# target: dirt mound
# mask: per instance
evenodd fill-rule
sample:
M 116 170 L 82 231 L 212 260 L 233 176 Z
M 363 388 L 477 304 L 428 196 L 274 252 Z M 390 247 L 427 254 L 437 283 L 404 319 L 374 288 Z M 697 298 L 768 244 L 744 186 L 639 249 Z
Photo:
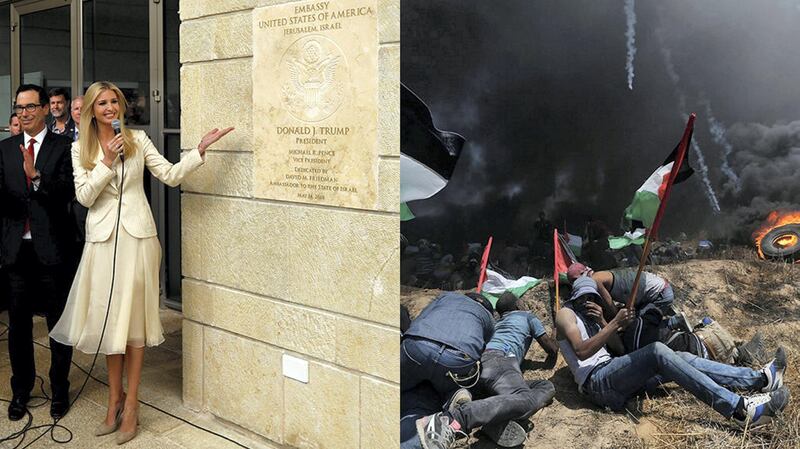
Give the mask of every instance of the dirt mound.
M 557 392 L 553 404 L 540 411 L 530 419 L 531 430 L 524 448 L 704 448 L 800 448 L 800 406 L 794 398 L 781 417 L 765 428 L 744 432 L 674 384 L 668 384 L 658 397 L 629 402 L 627 412 L 615 413 L 600 409 L 581 396 L 563 359 L 559 357 L 555 366 L 544 366 L 545 352 L 534 343 L 523 364 L 525 379 L 545 378 L 553 382 Z M 696 323 L 707 315 L 721 323 L 736 339 L 747 340 L 757 331 L 761 331 L 770 355 L 778 345 L 783 345 L 789 357 L 789 364 L 784 381 L 794 395 L 800 398 L 800 287 L 800 264 L 794 265 L 763 261 L 750 257 L 737 260 L 691 260 L 682 263 L 646 268 L 667 278 L 675 291 L 675 305 Z M 526 308 L 535 312 L 550 332 L 553 325 L 553 293 L 551 285 L 541 284 L 522 297 Z M 401 303 L 408 307 L 413 318 L 441 291 L 403 287 L 401 291 Z M 498 447 L 476 431 L 470 440 L 471 448 L 488 449 Z

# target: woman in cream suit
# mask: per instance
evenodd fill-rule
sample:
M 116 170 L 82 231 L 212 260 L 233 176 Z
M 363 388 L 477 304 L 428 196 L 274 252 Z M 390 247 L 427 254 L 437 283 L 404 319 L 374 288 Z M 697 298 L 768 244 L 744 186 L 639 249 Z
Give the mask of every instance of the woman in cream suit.
M 125 96 L 110 82 L 95 82 L 86 92 L 81 112 L 80 139 L 72 146 L 72 160 L 76 195 L 79 202 L 89 208 L 86 224 L 86 242 L 79 267 L 71 288 L 65 310 L 51 334 L 55 340 L 75 347 L 84 353 L 105 353 L 110 384 L 107 416 L 97 429 L 96 436 L 104 435 L 119 430 L 116 443 L 123 444 L 136 436 L 138 417 L 138 391 L 145 346 L 156 346 L 164 341 L 159 315 L 159 272 L 161 253 L 154 220 L 144 192 L 143 175 L 145 167 L 157 178 L 169 186 L 176 186 L 189 174 L 203 164 L 205 149 L 233 129 L 213 130 L 204 136 L 197 148 L 184 156 L 181 162 L 173 165 L 160 154 L 143 131 L 129 130 L 121 123 L 121 132 L 115 136 L 112 120 L 123 120 L 126 108 Z M 122 372 L 127 369 L 128 391 L 126 396 L 122 384 Z

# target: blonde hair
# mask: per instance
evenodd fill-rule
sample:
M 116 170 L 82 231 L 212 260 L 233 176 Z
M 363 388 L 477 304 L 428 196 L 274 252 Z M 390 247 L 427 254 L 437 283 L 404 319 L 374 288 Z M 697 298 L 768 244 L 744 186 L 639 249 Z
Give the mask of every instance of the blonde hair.
M 136 153 L 136 147 L 132 133 L 126 126 L 124 120 L 127 104 L 125 97 L 119 88 L 111 82 L 101 81 L 93 83 L 84 94 L 84 99 L 80 114 L 81 118 L 79 129 L 80 163 L 83 167 L 90 170 L 95 167 L 98 154 L 101 151 L 96 120 L 94 116 L 94 105 L 101 93 L 110 90 L 114 92 L 118 100 L 119 107 L 118 118 L 120 122 L 121 133 L 123 137 L 125 158 L 129 159 Z

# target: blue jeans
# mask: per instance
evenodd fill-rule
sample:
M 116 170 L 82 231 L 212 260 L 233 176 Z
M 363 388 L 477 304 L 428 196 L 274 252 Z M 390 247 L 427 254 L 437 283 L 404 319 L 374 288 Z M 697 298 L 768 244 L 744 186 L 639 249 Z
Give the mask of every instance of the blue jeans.
M 401 342 L 400 361 L 401 383 L 401 423 L 400 429 L 401 449 L 422 449 L 415 425 L 417 419 L 443 410 L 445 404 L 460 387 L 447 373 L 463 378 L 469 376 L 477 370 L 476 362 L 464 353 L 441 343 L 416 337 L 405 337 Z
M 698 357 L 687 352 L 674 352 L 659 341 L 621 357 L 614 358 L 610 363 L 595 370 L 583 386 L 593 403 L 618 411 L 624 409 L 625 402 L 630 398 L 644 391 L 654 388 L 663 383 L 673 381 L 691 393 L 697 398 L 727 418 L 733 414 L 741 397 L 724 387 L 728 387 L 751 391 L 764 387 L 762 372 L 748 368 L 731 366 Z
M 484 399 L 474 400 L 457 408 L 452 412 L 453 418 L 461 424 L 463 430 L 468 431 L 489 424 L 514 420 L 526 419 L 547 405 L 555 395 L 554 385 L 549 380 L 540 380 L 529 385 L 524 379 L 520 367 L 520 361 L 515 357 L 508 357 L 504 351 L 488 350 L 482 354 L 482 364 L 480 378 L 480 384 L 489 396 Z
M 438 394 L 446 399 L 450 397 L 461 386 L 456 383 L 449 374 L 462 378 L 466 378 L 474 374 L 477 368 L 476 361 L 463 352 L 452 348 L 444 344 L 433 341 L 415 337 L 406 337 L 401 342 L 400 366 L 401 378 L 401 392 L 409 390 L 428 380 Z M 464 382 L 468 386 L 473 383 L 477 375 Z

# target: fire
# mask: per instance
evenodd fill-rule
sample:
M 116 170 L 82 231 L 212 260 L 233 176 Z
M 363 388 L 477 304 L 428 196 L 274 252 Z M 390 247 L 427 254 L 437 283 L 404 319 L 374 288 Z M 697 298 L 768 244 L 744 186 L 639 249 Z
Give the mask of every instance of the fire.
M 775 228 L 789 224 L 800 224 L 800 211 L 772 211 L 768 216 L 765 223 L 757 230 L 753 234 L 754 241 L 760 257 L 763 259 L 765 258 L 761 248 L 761 242 L 765 235 Z M 784 235 L 779 237 L 773 242 L 776 246 L 783 247 L 790 247 L 797 243 L 798 238 L 794 235 Z

